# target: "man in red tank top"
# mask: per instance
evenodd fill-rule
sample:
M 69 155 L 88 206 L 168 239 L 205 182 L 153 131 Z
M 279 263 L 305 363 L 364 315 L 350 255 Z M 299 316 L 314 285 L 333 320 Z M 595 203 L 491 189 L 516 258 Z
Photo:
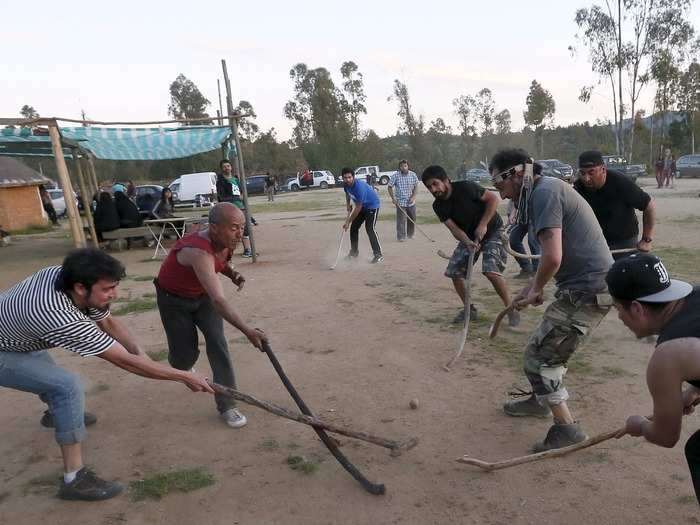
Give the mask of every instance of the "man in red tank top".
M 157 303 L 169 346 L 169 362 L 175 369 L 190 370 L 199 356 L 197 327 L 205 338 L 207 356 L 213 372 L 213 381 L 236 389 L 235 376 L 223 327 L 223 320 L 238 328 L 256 348 L 261 349 L 266 337 L 263 332 L 248 325 L 236 312 L 226 299 L 222 285 L 217 275 L 219 273 L 229 278 L 241 290 L 246 279 L 229 264 L 234 249 L 241 240 L 245 222 L 243 212 L 231 203 L 223 202 L 213 207 L 209 214 L 209 227 L 205 230 L 189 234 L 179 240 L 171 250 L 161 267 L 156 281 Z M 235 408 L 235 400 L 216 394 L 216 406 L 223 420 L 232 428 L 243 427 L 248 420 Z

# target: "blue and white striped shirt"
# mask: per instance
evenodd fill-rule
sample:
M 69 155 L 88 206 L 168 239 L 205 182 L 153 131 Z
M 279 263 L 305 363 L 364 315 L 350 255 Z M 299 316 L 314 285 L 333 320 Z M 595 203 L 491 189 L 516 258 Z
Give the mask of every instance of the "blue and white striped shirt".
M 418 184 L 418 179 L 415 173 L 409 170 L 405 175 L 399 171 L 396 171 L 390 178 L 388 186 L 394 189 L 395 198 L 399 206 L 404 207 L 408 206 L 410 198 L 415 188 Z
M 99 329 L 95 322 L 103 320 L 110 315 L 110 311 L 90 308 L 85 312 L 81 311 L 66 294 L 55 289 L 55 282 L 61 270 L 61 266 L 52 266 L 41 270 L 0 294 L 0 351 L 28 352 L 61 347 L 85 356 L 97 355 L 108 349 L 115 342 L 111 336 Z

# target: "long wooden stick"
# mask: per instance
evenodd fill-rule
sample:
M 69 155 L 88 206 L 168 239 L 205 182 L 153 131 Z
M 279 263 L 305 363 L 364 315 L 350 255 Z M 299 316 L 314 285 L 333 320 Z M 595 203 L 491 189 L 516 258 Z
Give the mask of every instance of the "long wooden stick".
M 342 248 L 343 241 L 345 234 L 346 230 L 344 229 L 345 228 L 341 229 L 341 234 L 339 240 L 337 253 L 335 261 L 331 267 L 328 269 L 333 270 L 337 267 L 337 266 L 339 262 Z
M 541 254 L 534 255 L 521 253 L 514 251 L 510 245 L 510 243 L 508 238 L 505 234 L 502 238 L 503 244 L 507 252 L 508 253 L 515 258 L 531 260 L 537 260 L 541 258 Z M 637 251 L 637 248 L 626 248 L 624 249 L 620 249 L 610 250 L 611 255 L 630 253 Z
M 513 302 L 499 313 L 494 320 L 492 324 L 489 329 L 489 338 L 495 338 L 498 332 L 501 323 L 504 317 L 514 310 L 516 304 Z
M 424 231 L 420 228 L 417 224 L 408 214 L 404 209 L 404 208 L 400 206 L 397 204 L 396 206 L 406 217 L 415 227 L 419 232 L 425 236 L 428 240 L 432 242 L 437 242 L 432 238 Z
M 314 427 L 326 429 L 331 432 L 374 444 L 391 450 L 392 457 L 399 455 L 404 451 L 410 450 L 418 444 L 418 439 L 414 437 L 401 441 L 396 441 L 380 437 L 367 433 L 346 428 L 321 420 L 314 416 L 309 416 L 298 413 L 241 392 L 235 389 L 215 383 L 209 382 L 213 390 L 218 394 L 228 396 L 274 414 L 281 417 Z
M 499 470 L 537 461 L 565 456 L 569 454 L 598 444 L 613 438 L 621 429 L 617 429 L 612 431 L 606 432 L 587 439 L 579 443 L 566 447 L 555 449 L 496 462 L 488 462 L 470 457 L 466 455 L 456 460 L 458 462 L 479 467 L 484 470 L 489 471 Z
M 443 370 L 450 371 L 450 368 L 461 355 L 465 346 L 468 333 L 470 317 L 470 310 L 471 302 L 470 298 L 471 282 L 475 251 L 474 249 L 470 249 L 467 265 L 467 269 L 464 306 L 464 324 L 459 344 L 453 356 L 448 363 L 443 366 Z

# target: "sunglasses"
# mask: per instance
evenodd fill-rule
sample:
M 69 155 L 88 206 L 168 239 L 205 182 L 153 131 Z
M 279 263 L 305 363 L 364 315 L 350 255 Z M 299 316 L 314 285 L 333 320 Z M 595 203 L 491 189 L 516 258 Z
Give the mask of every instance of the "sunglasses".
M 515 166 L 511 167 L 506 170 L 499 173 L 492 173 L 491 175 L 493 184 L 497 184 L 504 181 L 509 177 L 524 170 L 524 166 L 522 164 Z

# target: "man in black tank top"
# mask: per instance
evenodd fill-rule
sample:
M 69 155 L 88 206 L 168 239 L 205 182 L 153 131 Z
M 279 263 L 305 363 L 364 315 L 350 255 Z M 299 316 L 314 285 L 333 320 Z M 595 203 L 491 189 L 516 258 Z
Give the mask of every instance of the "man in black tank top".
M 700 404 L 700 289 L 682 281 L 671 279 L 661 260 L 652 254 L 635 254 L 614 263 L 606 278 L 607 284 L 620 320 L 639 338 L 658 334 L 656 348 L 649 361 L 647 371 L 647 384 L 653 399 L 654 410 L 652 420 L 635 414 L 627 419 L 624 429 L 617 434 L 618 439 L 628 434 L 637 437 L 643 436 L 649 442 L 668 448 L 675 446 L 680 436 L 682 415 L 692 413 L 696 404 Z M 700 431 L 696 431 L 686 443 L 685 452 L 698 502 L 700 502 Z M 689 383 L 683 391 L 682 383 Z

